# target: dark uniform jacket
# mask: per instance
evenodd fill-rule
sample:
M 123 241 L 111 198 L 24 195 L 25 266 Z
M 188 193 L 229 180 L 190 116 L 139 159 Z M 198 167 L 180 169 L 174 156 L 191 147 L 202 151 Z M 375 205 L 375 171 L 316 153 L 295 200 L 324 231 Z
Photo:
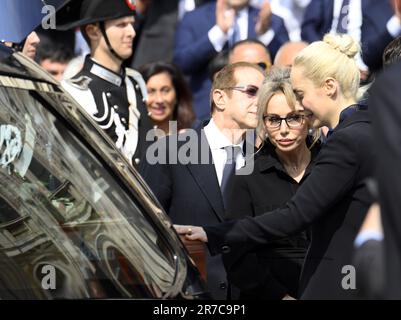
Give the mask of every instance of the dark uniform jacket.
M 208 246 L 212 253 L 229 252 L 240 246 L 247 250 L 253 250 L 256 246 L 270 244 L 275 240 L 293 235 L 310 226 L 312 238 L 301 276 L 300 286 L 301 298 L 306 299 L 330 299 L 353 298 L 356 293 L 344 283 L 348 274 L 343 272 L 352 265 L 353 249 L 353 242 L 372 202 L 365 180 L 372 175 L 376 150 L 372 146 L 372 136 L 369 116 L 367 111 L 359 110 L 340 122 L 319 153 L 314 168 L 307 180 L 301 185 L 293 198 L 283 207 L 274 211 L 267 212 L 254 218 L 247 218 L 217 226 L 205 227 L 208 238 Z
M 134 70 L 128 69 L 123 70 L 123 74 L 118 74 L 102 66 L 87 56 L 82 70 L 75 76 L 71 79 L 62 82 L 63 87 L 74 97 L 91 116 L 94 121 L 106 132 L 116 145 L 133 165 L 137 166 L 146 154 L 146 149 L 149 144 L 146 140 L 146 134 L 152 127 L 151 121 L 148 115 L 145 103 L 147 95 L 146 92 L 146 86 L 140 74 Z

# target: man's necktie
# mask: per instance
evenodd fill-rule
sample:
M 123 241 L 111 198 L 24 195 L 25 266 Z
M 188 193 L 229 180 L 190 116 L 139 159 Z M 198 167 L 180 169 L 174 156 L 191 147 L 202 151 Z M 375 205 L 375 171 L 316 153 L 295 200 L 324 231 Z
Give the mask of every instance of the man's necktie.
M 232 48 L 235 44 L 236 42 L 240 41 L 240 29 L 238 21 L 238 17 L 236 14 L 232 29 L 233 31 L 231 36 L 229 40 L 229 48 Z
M 344 34 L 346 34 L 348 29 L 348 22 L 349 6 L 350 0 L 343 0 L 339 16 L 337 27 L 337 33 Z
M 237 155 L 241 152 L 241 148 L 238 146 L 228 146 L 224 148 L 227 154 L 227 160 L 223 170 L 223 173 L 221 185 L 221 190 L 223 198 L 223 200 L 225 208 L 227 208 L 227 204 L 229 189 L 230 182 L 235 173 L 236 165 L 236 161 Z

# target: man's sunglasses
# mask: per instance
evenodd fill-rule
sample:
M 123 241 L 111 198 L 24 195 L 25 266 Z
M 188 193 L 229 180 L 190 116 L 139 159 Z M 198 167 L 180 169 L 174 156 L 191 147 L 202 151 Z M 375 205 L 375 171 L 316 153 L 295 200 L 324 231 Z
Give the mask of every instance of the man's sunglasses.
M 239 86 L 222 88 L 224 91 L 224 89 L 229 90 L 236 90 L 241 92 L 244 93 L 250 97 L 256 97 L 257 94 L 259 89 L 258 87 L 251 85 L 247 85 L 249 86 Z

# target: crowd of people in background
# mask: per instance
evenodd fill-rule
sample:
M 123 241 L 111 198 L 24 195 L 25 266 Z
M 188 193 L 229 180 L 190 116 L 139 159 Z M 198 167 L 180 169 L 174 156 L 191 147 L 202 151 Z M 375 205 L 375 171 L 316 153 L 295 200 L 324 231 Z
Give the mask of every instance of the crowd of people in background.
M 64 21 L 54 30 L 36 29 L 28 37 L 20 50 L 48 71 L 78 101 L 142 175 L 181 234 L 206 243 L 207 286 L 214 299 L 292 299 L 401 298 L 401 240 L 401 224 L 394 204 L 401 196 L 393 194 L 388 181 L 395 180 L 400 167 L 394 159 L 400 154 L 400 145 L 386 143 L 391 140 L 400 140 L 388 131 L 399 132 L 399 104 L 392 94 L 400 91 L 393 79 L 386 75 L 377 77 L 384 65 L 386 69 L 401 59 L 401 1 L 345 0 L 137 0 L 135 9 L 126 1 L 82 0 L 78 6 L 56 13 Z M 162 149 L 170 158 L 169 141 L 191 128 L 207 150 L 209 162 L 192 164 L 151 163 L 145 158 L 150 142 L 145 137 L 152 128 Z M 357 266 L 358 290 L 344 288 L 343 266 Z M 253 171 L 249 174 L 241 174 L 247 161 L 252 161 Z M 377 164 L 378 153 L 389 156 Z M 370 112 L 379 120 L 371 125 Z M 252 159 L 247 159 L 245 149 L 252 154 Z M 379 272 L 386 276 L 378 277 L 372 272 Z M 252 143 L 246 137 L 250 131 Z M 65 11 L 71 19 L 66 22 Z

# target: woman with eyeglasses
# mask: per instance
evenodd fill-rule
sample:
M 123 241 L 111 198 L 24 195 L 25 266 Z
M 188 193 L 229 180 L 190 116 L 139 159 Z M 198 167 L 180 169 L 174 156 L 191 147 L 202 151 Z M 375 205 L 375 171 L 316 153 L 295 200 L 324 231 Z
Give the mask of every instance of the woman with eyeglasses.
M 303 108 L 297 101 L 290 82 L 290 69 L 273 68 L 258 93 L 258 124 L 257 133 L 263 143 L 255 158 L 254 169 L 250 175 L 236 175 L 233 180 L 226 213 L 227 219 L 239 219 L 248 216 L 254 217 L 282 206 L 293 196 L 298 188 L 310 174 L 313 162 L 317 155 L 321 145 L 316 143 L 317 139 L 308 135 L 309 127 L 309 119 Z M 303 262 L 309 242 L 309 238 L 306 232 L 301 232 L 296 235 L 275 241 L 250 253 L 244 252 L 240 249 L 225 255 L 225 264 L 229 278 L 234 286 L 240 289 L 240 299 L 254 300 L 259 299 L 276 300 L 297 297 L 298 282 Z
M 190 128 L 195 118 L 195 114 L 192 107 L 192 96 L 189 88 L 185 81 L 181 71 L 175 66 L 171 64 L 163 62 L 154 62 L 142 66 L 139 70 L 143 77 L 146 83 L 148 94 L 147 107 L 151 118 L 155 126 L 160 132 L 159 136 L 172 134 L 170 126 L 170 121 L 177 121 L 177 133 L 184 129 Z
M 365 181 L 373 174 L 376 153 L 373 145 L 370 120 L 367 109 L 357 104 L 360 74 L 354 58 L 359 50 L 358 44 L 348 35 L 326 35 L 323 41 L 314 42 L 302 51 L 295 60 L 291 73 L 291 82 L 295 92 L 305 111 L 312 113 L 311 122 L 314 127 L 328 126 L 331 130 L 327 141 L 320 151 L 315 161 L 314 167 L 306 181 L 299 187 L 294 197 L 278 210 L 267 210 L 261 215 L 203 228 L 191 227 L 191 235 L 186 235 L 187 239 L 198 239 L 208 243 L 208 247 L 212 254 L 222 252 L 223 256 L 240 247 L 247 251 L 255 250 L 259 246 L 269 245 L 275 240 L 291 236 L 311 226 L 311 243 L 308 249 L 300 280 L 300 299 L 351 299 L 356 297 L 356 283 L 357 271 L 352 265 L 355 238 L 372 200 Z M 176 226 L 177 232 L 184 234 L 188 232 L 188 226 Z

